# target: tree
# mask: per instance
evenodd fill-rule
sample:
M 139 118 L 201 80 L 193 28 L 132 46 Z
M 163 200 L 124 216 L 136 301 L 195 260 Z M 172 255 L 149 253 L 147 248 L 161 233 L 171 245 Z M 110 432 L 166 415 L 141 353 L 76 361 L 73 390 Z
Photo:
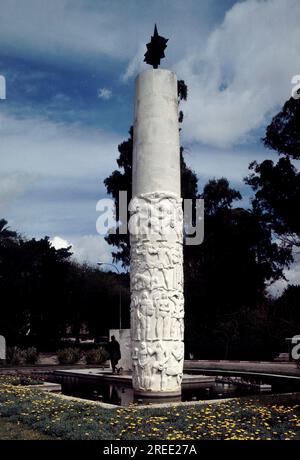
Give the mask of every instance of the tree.
M 6 242 L 0 241 L 0 279 L 1 293 L 6 302 L 7 307 L 2 316 L 3 328 L 8 340 L 22 340 L 26 337 L 49 336 L 55 337 L 59 332 L 56 326 L 60 320 L 60 310 L 65 278 L 68 267 L 68 260 L 71 254 L 69 248 L 56 250 L 51 244 L 48 237 L 39 240 L 22 238 L 19 236 L 15 238 L 14 244 L 7 245 Z
M 116 216 L 116 222 L 119 218 L 118 210 L 119 208 L 119 190 L 127 191 L 127 195 L 128 203 L 131 199 L 132 195 L 132 162 L 133 140 L 133 127 L 131 127 L 129 131 L 129 138 L 118 146 L 118 150 L 120 154 L 117 163 L 119 168 L 123 169 L 123 172 L 116 170 L 108 177 L 104 181 L 108 194 L 112 195 L 115 202 Z M 130 260 L 130 243 L 128 234 L 123 235 L 111 233 L 105 237 L 107 243 L 117 248 L 117 251 L 112 251 L 113 261 L 117 262 L 121 261 L 123 267 L 129 266 Z M 127 222 L 129 219 L 129 212 L 127 216 Z
M 281 296 L 274 300 L 273 303 L 270 316 L 272 321 L 272 325 L 271 329 L 278 352 L 287 349 L 286 338 L 290 338 L 295 335 L 299 335 L 300 325 L 300 285 L 288 285 L 281 295 Z
M 118 212 L 119 202 L 119 190 L 127 191 L 128 203 L 132 196 L 132 162 L 133 140 L 133 126 L 129 131 L 129 138 L 118 146 L 119 156 L 117 160 L 118 167 L 124 171 L 117 170 L 113 171 L 111 175 L 103 181 L 107 189 L 108 194 L 112 195 L 115 202 L 116 212 L 116 222 L 119 218 Z M 130 242 L 128 234 L 124 235 L 114 234 L 110 234 L 104 239 L 111 245 L 117 248 L 112 254 L 114 262 L 121 262 L 124 268 L 129 266 L 130 260 Z M 184 148 L 180 147 L 180 152 L 181 178 L 181 196 L 184 198 L 195 198 L 197 195 L 197 176 L 186 164 L 184 158 Z M 187 87 L 183 80 L 178 80 L 178 102 L 187 99 Z M 182 123 L 183 119 L 183 114 L 181 110 L 179 113 L 179 122 Z
M 6 246 L 4 245 L 10 244 L 15 242 L 17 238 L 17 232 L 10 230 L 10 228 L 8 226 L 8 222 L 4 219 L 0 219 L 0 242 L 1 246 Z
M 287 157 L 281 157 L 276 164 L 270 160 L 266 160 L 259 164 L 257 162 L 251 163 L 249 167 L 253 172 L 246 179 L 246 183 L 251 186 L 255 192 L 255 196 L 253 200 L 253 207 L 259 208 L 263 219 L 274 233 L 286 246 L 291 248 L 293 245 L 300 246 L 300 223 L 297 210 L 299 206 L 300 198 L 300 174 L 295 167 Z
M 268 318 L 265 312 L 265 295 L 266 285 L 281 277 L 283 268 L 288 261 L 287 253 L 273 241 L 271 231 L 261 218 L 257 209 L 243 209 L 235 204 L 242 199 L 240 192 L 230 187 L 229 180 L 222 178 L 218 180 L 211 180 L 205 185 L 201 196 L 205 204 L 205 235 L 203 243 L 199 246 L 186 247 L 190 252 L 190 257 L 185 266 L 185 285 L 186 339 L 186 348 L 201 358 L 233 357 L 245 359 L 246 355 L 250 359 L 270 350 L 266 345 L 262 350 L 262 343 L 266 340 L 263 327 L 267 324 Z
M 256 162 L 251 163 L 249 168 L 252 172 L 245 180 L 248 185 L 250 185 L 255 192 L 255 196 L 253 202 L 253 206 L 260 209 L 266 223 L 268 223 L 275 236 L 279 238 L 285 246 L 292 250 L 293 245 L 300 246 L 300 227 L 297 210 L 300 199 L 300 174 L 291 160 L 300 158 L 300 101 L 292 98 L 284 104 L 282 109 L 272 120 L 266 129 L 266 134 L 262 141 L 267 148 L 273 149 L 282 155 L 276 164 L 270 160 L 266 160 L 260 164 Z
M 120 275 L 103 272 L 97 268 L 78 264 L 70 259 L 71 254 L 70 248 L 62 249 L 56 249 L 52 246 L 48 236 L 39 240 L 22 237 L 16 232 L 9 229 L 6 221 L 2 218 L 0 229 L 0 280 L 1 310 L 0 333 L 4 335 L 10 345 L 18 345 L 23 346 L 32 345 L 53 350 L 57 347 L 60 339 L 65 336 L 68 330 L 79 340 L 83 326 L 87 326 L 92 337 L 107 336 L 109 329 L 119 327 L 119 293 L 121 288 L 122 296 L 122 325 L 127 328 L 129 324 L 129 277 L 125 274 Z
M 266 129 L 266 136 L 262 139 L 265 146 L 276 151 L 280 154 L 286 155 L 294 159 L 300 159 L 300 100 L 291 97 L 284 105 L 281 111 L 275 116 L 273 118 L 271 122 Z

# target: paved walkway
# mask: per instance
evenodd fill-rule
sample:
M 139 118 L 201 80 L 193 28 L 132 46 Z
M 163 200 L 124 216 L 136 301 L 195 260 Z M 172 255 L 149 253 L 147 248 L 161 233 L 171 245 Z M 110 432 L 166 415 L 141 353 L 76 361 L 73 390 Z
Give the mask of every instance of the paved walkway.
M 296 363 L 284 362 L 245 361 L 215 360 L 186 360 L 184 363 L 184 371 L 188 373 L 196 372 L 199 374 L 201 371 L 205 374 L 212 375 L 216 375 L 224 373 L 225 374 L 232 372 L 236 375 L 256 373 L 262 374 L 284 376 L 291 376 L 300 378 L 300 369 L 298 369 Z M 34 366 L 30 366 L 0 367 L 0 374 L 11 374 L 15 372 L 43 374 L 53 374 L 54 371 L 65 370 L 72 372 L 73 371 L 87 373 L 93 373 L 95 366 L 88 366 L 84 364 L 66 366 L 49 363 L 43 362 L 45 363 Z M 96 371 L 102 373 L 108 370 L 108 366 L 105 365 L 105 369 L 100 365 Z
M 220 373 L 226 373 L 233 372 L 237 375 L 238 373 L 243 374 L 248 374 L 257 373 L 266 375 L 289 376 L 298 377 L 300 380 L 300 370 L 295 362 L 284 362 L 250 361 L 234 361 L 224 360 L 220 361 L 216 360 L 186 360 L 184 363 L 184 368 L 186 372 L 193 371 L 198 372 L 202 371 L 206 373 L 213 374 L 211 373 L 217 374 L 217 371 L 224 371 Z

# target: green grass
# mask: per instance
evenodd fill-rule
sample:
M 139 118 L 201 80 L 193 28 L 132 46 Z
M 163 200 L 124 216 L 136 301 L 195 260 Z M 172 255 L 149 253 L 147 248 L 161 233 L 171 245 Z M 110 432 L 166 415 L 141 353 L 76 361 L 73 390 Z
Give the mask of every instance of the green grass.
M 78 401 L 62 398 L 57 395 L 50 394 L 35 388 L 16 386 L 1 382 L 0 387 L 0 415 L 15 425 L 19 422 L 38 432 L 43 433 L 54 438 L 67 439 L 97 439 L 112 440 L 116 439 L 127 440 L 143 439 L 152 440 L 238 439 L 300 439 L 300 412 L 299 401 L 282 402 L 279 398 L 245 398 L 230 400 L 216 404 L 209 402 L 199 405 L 172 406 L 167 408 L 153 408 L 149 407 L 142 409 L 134 406 L 106 409 L 86 401 Z
M 50 440 L 55 438 L 44 434 L 38 431 L 34 430 L 26 425 L 18 421 L 16 422 L 9 421 L 8 419 L 0 417 L 0 440 Z

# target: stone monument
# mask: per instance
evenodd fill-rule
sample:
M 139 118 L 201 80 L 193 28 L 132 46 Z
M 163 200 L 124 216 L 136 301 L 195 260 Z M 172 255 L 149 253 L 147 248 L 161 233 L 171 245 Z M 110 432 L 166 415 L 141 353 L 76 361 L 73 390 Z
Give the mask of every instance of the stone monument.
M 135 90 L 133 156 L 132 185 L 132 199 L 129 205 L 130 217 L 129 227 L 131 242 L 131 323 L 133 386 L 135 394 L 154 397 L 161 396 L 165 398 L 180 395 L 183 371 L 184 349 L 183 337 L 184 327 L 183 269 L 182 265 L 183 219 L 180 180 L 180 158 L 178 112 L 177 80 L 175 74 L 169 70 L 157 69 L 167 40 L 159 36 L 156 27 L 144 61 L 153 65 L 154 69 L 146 70 L 137 76 Z

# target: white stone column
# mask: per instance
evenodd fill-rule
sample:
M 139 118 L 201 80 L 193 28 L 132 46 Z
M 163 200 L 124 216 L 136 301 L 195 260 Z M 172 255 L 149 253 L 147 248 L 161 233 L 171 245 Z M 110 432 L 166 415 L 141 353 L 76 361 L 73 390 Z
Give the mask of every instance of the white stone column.
M 184 350 L 183 335 L 184 300 L 183 294 L 182 241 L 183 218 L 180 191 L 180 159 L 177 86 L 176 75 L 171 71 L 159 69 L 151 69 L 140 74 L 136 80 L 134 119 L 132 199 L 129 206 L 131 216 L 129 224 L 131 235 L 131 324 L 133 371 L 133 385 L 135 393 L 150 396 L 174 396 L 180 394 L 183 369 Z

